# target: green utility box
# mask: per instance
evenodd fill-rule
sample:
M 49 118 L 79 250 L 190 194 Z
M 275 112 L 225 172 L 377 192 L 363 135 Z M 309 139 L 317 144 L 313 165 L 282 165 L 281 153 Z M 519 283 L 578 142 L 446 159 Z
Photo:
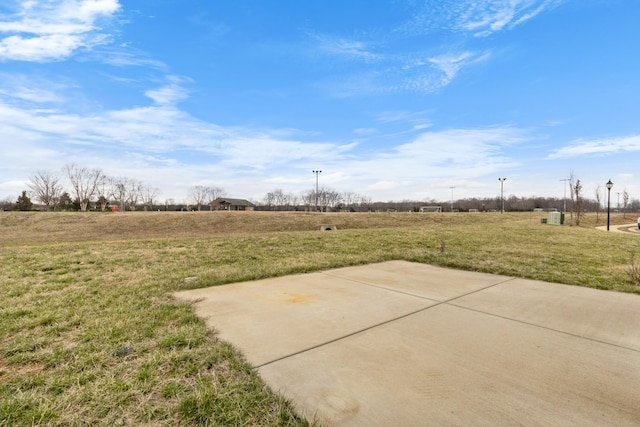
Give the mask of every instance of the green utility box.
M 564 224 L 565 214 L 560 212 L 549 212 L 549 215 L 547 223 L 549 224 L 556 225 L 562 225 Z

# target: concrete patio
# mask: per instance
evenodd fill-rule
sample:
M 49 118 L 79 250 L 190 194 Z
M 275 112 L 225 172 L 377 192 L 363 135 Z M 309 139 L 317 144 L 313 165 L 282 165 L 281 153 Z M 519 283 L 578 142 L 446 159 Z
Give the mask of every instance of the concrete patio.
M 219 336 L 241 350 L 271 388 L 287 397 L 304 417 L 330 426 L 519 425 L 593 425 L 640 426 L 640 296 L 480 273 L 467 272 L 402 261 L 388 262 L 181 292 L 176 296 L 194 303 L 195 310 Z

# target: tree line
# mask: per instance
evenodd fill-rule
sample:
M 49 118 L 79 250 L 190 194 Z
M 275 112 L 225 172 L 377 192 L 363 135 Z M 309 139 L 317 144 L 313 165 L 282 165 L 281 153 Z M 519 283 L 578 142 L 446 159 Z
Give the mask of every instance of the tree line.
M 313 210 L 321 211 L 342 210 L 356 210 L 369 209 L 372 205 L 372 201 L 370 197 L 350 191 L 342 192 L 326 187 L 316 189 L 308 190 L 301 193 L 286 193 L 281 189 L 276 189 L 266 194 L 262 201 L 257 203 L 258 210 L 294 210 L 301 209 L 310 211 Z
M 134 210 L 141 206 L 146 210 L 153 208 L 159 193 L 158 189 L 151 187 L 136 179 L 124 177 L 118 178 L 107 176 L 101 169 L 84 167 L 73 164 L 64 165 L 62 173 L 47 171 L 39 171 L 30 177 L 28 183 L 29 191 L 24 190 L 12 207 L 18 210 L 29 210 L 34 209 L 32 199 L 39 203 L 39 208 L 46 211 L 55 210 L 72 210 L 87 211 L 92 203 L 92 209 L 104 211 L 110 206 L 116 206 L 124 210 Z M 5 200 L 2 204 L 4 209 L 12 203 Z M 71 189 L 66 188 L 65 183 L 69 185 Z
M 120 210 L 201 210 L 207 206 L 209 211 L 214 209 L 214 200 L 226 196 L 226 191 L 221 187 L 197 185 L 188 190 L 187 203 L 176 203 L 172 198 L 161 203 L 158 199 L 160 190 L 135 179 L 124 177 L 110 177 L 100 169 L 67 164 L 60 173 L 48 171 L 39 171 L 29 177 L 28 190 L 23 190 L 15 202 L 10 200 L 0 201 L 0 209 L 31 210 L 71 210 L 86 211 L 90 209 L 104 211 L 115 206 Z M 601 186 L 594 191 L 595 198 L 588 198 L 580 180 L 572 174 L 568 179 L 570 191 L 568 198 L 537 197 L 519 197 L 511 195 L 503 199 L 499 196 L 483 198 L 469 198 L 447 201 L 430 200 L 374 201 L 369 197 L 352 191 L 339 191 L 326 187 L 312 189 L 298 193 L 286 192 L 281 189 L 270 190 L 261 201 L 252 201 L 256 210 L 271 210 L 275 211 L 294 210 L 319 211 L 419 211 L 422 206 L 439 206 L 443 212 L 452 211 L 500 211 L 503 204 L 506 211 L 531 211 L 535 209 L 564 211 L 570 214 L 572 222 L 578 225 L 584 212 L 598 212 L 605 208 L 607 200 L 602 200 Z M 624 190 L 617 195 L 622 195 L 622 201 L 611 205 L 613 211 L 632 212 L 640 211 L 640 200 L 630 198 L 628 192 Z

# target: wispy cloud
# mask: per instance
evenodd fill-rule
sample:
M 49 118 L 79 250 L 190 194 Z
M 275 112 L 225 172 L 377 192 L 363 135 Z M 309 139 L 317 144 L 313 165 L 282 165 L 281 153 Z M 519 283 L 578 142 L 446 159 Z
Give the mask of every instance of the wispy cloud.
M 81 48 L 88 48 L 109 42 L 109 35 L 101 31 L 99 24 L 102 20 L 110 18 L 121 8 L 118 0 L 57 0 L 43 1 L 19 0 L 13 14 L 0 15 L 0 60 L 12 60 L 38 62 L 55 61 L 65 59 Z
M 160 61 L 151 57 L 146 53 L 128 46 L 125 45 L 117 47 L 101 46 L 92 50 L 91 54 L 91 58 L 106 64 L 116 67 L 124 67 L 135 66 L 148 67 L 153 69 L 166 71 L 168 69 L 167 65 Z
M 345 74 L 343 66 L 338 67 L 340 74 L 327 80 L 323 85 L 333 96 L 340 97 L 382 95 L 396 93 L 418 93 L 429 94 L 439 91 L 457 78 L 463 70 L 488 60 L 491 56 L 490 48 L 467 48 L 467 41 L 488 31 L 497 31 L 508 25 L 513 26 L 542 12 L 559 0 L 526 0 L 494 1 L 482 0 L 478 2 L 465 1 L 461 2 L 438 1 L 437 5 L 428 1 L 404 27 L 404 31 L 390 29 L 386 33 L 378 28 L 373 37 L 363 30 L 359 38 L 308 32 L 315 44 L 313 52 L 322 54 L 334 61 L 349 61 L 356 64 L 351 74 Z M 446 37 L 439 38 L 437 44 L 431 40 L 427 43 L 420 38 L 429 32 L 442 30 L 463 33 L 463 39 Z
M 548 157 L 552 159 L 557 158 L 562 158 L 582 156 L 603 156 L 622 153 L 623 152 L 633 152 L 640 151 L 640 135 L 633 135 L 625 137 L 613 138 L 593 139 L 589 140 L 585 139 L 579 139 L 572 142 L 566 146 L 553 151 Z
M 383 111 L 377 115 L 377 120 L 382 123 L 406 121 L 414 122 L 415 121 L 423 121 L 426 114 L 426 111 L 416 111 L 396 110 L 391 111 Z
M 189 91 L 183 87 L 183 83 L 190 82 L 192 80 L 176 76 L 167 76 L 168 83 L 160 88 L 146 90 L 145 95 L 159 105 L 174 105 L 178 102 L 188 97 Z
M 66 98 L 60 94 L 72 84 L 56 81 L 35 75 L 0 73 L 0 98 L 10 99 L 14 102 L 23 102 L 40 104 L 55 103 L 62 103 Z
M 384 55 L 380 53 L 374 52 L 372 46 L 365 41 L 330 35 L 317 33 L 309 33 L 310 36 L 316 40 L 318 49 L 326 54 L 339 56 L 346 59 L 370 62 L 376 62 L 384 59 Z
M 116 152 L 138 152 L 156 155 L 171 156 L 186 152 L 198 153 L 199 157 L 207 157 L 216 163 L 241 164 L 249 168 L 262 168 L 264 164 L 274 165 L 296 160 L 315 158 L 332 158 L 338 153 L 351 148 L 347 145 L 317 142 L 307 143 L 285 136 L 281 130 L 258 130 L 239 127 L 223 127 L 199 120 L 169 104 L 158 105 L 88 114 L 73 114 L 58 110 L 32 110 L 0 103 L 0 130 L 5 138 L 44 147 L 50 147 L 60 153 L 73 151 L 82 152 L 85 147 L 95 153 Z M 156 95 L 158 101 L 172 101 L 171 95 Z
M 459 129 L 425 132 L 421 134 L 412 141 L 401 145 L 394 149 L 394 156 L 401 158 L 403 162 L 414 163 L 417 159 L 421 167 L 440 168 L 449 168 L 454 166 L 458 169 L 473 169 L 485 167 L 487 161 L 493 158 L 493 162 L 504 160 L 500 153 L 505 147 L 525 141 L 529 139 L 522 130 L 503 126 L 478 129 Z
M 444 86 L 450 83 L 456 76 L 461 69 L 470 66 L 471 64 L 483 61 L 489 58 L 489 53 L 481 53 L 466 51 L 449 54 L 446 54 L 435 57 L 429 58 L 429 62 L 436 66 L 443 74 L 440 80 L 440 85 Z
M 336 164 L 330 164 L 327 169 L 345 171 L 337 185 L 361 189 L 360 191 L 373 191 L 379 194 L 403 194 L 416 199 L 427 198 L 431 188 L 442 186 L 442 182 L 450 180 L 469 181 L 518 165 L 505 152 L 509 147 L 530 140 L 531 136 L 525 130 L 507 126 L 497 126 L 485 128 L 453 129 L 437 131 L 422 132 L 405 142 L 392 147 L 386 146 L 376 152 L 369 152 L 367 157 L 352 156 L 342 159 Z
M 459 16 L 456 25 L 458 29 L 471 32 L 476 36 L 486 36 L 506 29 L 510 29 L 529 20 L 542 12 L 558 5 L 561 0 L 504 0 L 500 1 L 490 0 L 466 2 L 466 7 Z
M 398 31 L 413 34 L 427 34 L 439 31 L 446 31 L 468 33 L 477 37 L 481 37 L 505 30 L 512 29 L 542 13 L 558 6 L 567 0 L 427 0 L 411 19 L 399 27 Z
M 19 164 L 22 172 L 11 174 L 27 176 L 37 169 L 56 169 L 71 161 L 102 168 L 110 175 L 125 174 L 162 188 L 166 197 L 173 197 L 204 176 L 228 176 L 224 171 L 235 170 L 234 176 L 216 184 L 235 189 L 245 195 L 264 195 L 277 182 L 290 182 L 292 191 L 307 189 L 306 174 L 322 159 L 323 168 L 342 172 L 324 178 L 326 184 L 362 192 L 386 189 L 387 194 L 412 192 L 419 198 L 428 183 L 452 177 L 475 177 L 498 170 L 513 163 L 503 152 L 505 147 L 527 140 L 527 132 L 511 127 L 425 131 L 423 114 L 395 111 L 381 115 L 380 120 L 411 124 L 413 133 L 397 138 L 399 145 L 370 146 L 366 154 L 357 150 L 358 144 L 319 140 L 291 129 L 262 129 L 222 126 L 195 118 L 175 106 L 175 101 L 182 96 L 181 78 L 169 78 L 166 88 L 146 92 L 155 102 L 151 105 L 134 108 L 77 114 L 58 109 L 33 109 L 0 102 L 0 131 L 6 141 L 20 141 L 20 146 L 0 148 L 0 154 L 7 162 Z M 362 129 L 357 132 L 365 136 L 374 130 Z
M 376 66 L 369 67 L 366 63 L 356 72 L 350 75 L 344 75 L 336 76 L 323 84 L 336 97 L 366 96 L 408 92 L 428 94 L 436 92 L 451 83 L 461 70 L 479 63 L 489 58 L 490 54 L 486 52 L 468 51 L 452 51 L 445 54 L 431 55 L 421 52 L 409 54 L 385 55 L 380 55 Z

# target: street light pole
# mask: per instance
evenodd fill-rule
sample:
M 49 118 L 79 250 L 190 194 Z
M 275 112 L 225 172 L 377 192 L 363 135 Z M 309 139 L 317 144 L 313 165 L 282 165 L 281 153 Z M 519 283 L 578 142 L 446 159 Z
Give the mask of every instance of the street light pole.
M 611 230 L 610 229 L 610 199 L 611 189 L 613 186 L 613 184 L 610 179 L 609 180 L 606 184 L 607 189 L 608 191 L 607 210 L 607 231 Z
M 563 207 L 563 213 L 566 212 L 566 183 L 571 179 L 567 178 L 564 178 L 566 179 L 562 179 L 559 181 L 564 181 L 564 190 Z
M 318 175 L 323 171 L 319 170 L 315 170 L 311 171 L 316 175 L 316 182 L 315 201 L 315 210 L 317 213 L 318 209 Z
M 501 184 L 501 213 L 504 213 L 504 203 L 503 190 L 504 180 L 505 182 L 507 178 L 498 178 Z
M 451 190 L 451 212 L 453 212 L 453 199 L 454 201 L 453 194 L 453 189 L 457 187 L 451 186 L 453 187 L 449 187 Z

